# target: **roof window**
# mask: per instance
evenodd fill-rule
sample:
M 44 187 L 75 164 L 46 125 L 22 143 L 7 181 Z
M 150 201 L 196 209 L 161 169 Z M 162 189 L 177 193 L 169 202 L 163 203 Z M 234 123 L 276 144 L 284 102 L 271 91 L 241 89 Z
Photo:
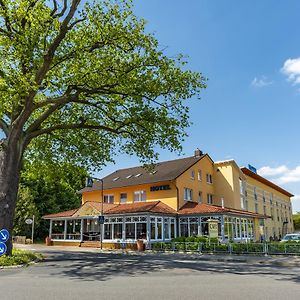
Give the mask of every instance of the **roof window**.
M 142 175 L 143 174 L 139 173 L 134 176 L 137 177 L 138 177 Z
M 113 179 L 113 181 L 117 181 L 120 177 L 117 177 Z
M 128 179 L 132 177 L 132 174 L 129 175 L 125 177 Z

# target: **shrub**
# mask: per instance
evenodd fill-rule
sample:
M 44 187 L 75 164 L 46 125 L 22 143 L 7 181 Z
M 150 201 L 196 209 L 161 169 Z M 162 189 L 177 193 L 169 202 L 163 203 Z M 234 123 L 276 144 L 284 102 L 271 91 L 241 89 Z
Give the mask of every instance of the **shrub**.
M 0 257 L 0 266 L 7 266 L 22 265 L 26 265 L 30 263 L 31 262 L 42 259 L 42 255 L 31 252 L 21 250 L 17 249 L 13 249 L 12 256 L 8 256 L 4 255 L 5 256 Z

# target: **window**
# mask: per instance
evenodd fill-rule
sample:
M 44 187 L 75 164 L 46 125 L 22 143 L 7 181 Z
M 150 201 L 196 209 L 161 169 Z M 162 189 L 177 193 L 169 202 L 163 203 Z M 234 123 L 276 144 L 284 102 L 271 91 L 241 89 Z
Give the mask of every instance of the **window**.
M 128 239 L 135 239 L 135 223 L 126 223 L 125 226 L 125 238 Z
M 193 169 L 191 172 L 191 179 L 194 180 L 195 180 L 195 171 Z
M 265 191 L 263 191 L 263 201 L 265 204 L 266 200 L 265 195 Z
M 257 192 L 256 187 L 253 188 L 254 196 L 254 197 L 257 202 Z
M 104 195 L 104 203 L 108 203 L 113 204 L 114 202 L 114 195 Z
M 206 180 L 208 184 L 212 184 L 213 182 L 212 175 L 210 174 L 206 174 Z
M 115 224 L 117 223 L 113 224 L 114 233 L 114 237 L 112 238 L 117 239 L 121 239 L 122 237 L 122 224 L 118 223 L 120 224 Z
M 111 240 L 112 238 L 112 224 L 104 224 L 104 239 L 106 239 Z
M 146 230 L 147 224 L 145 223 L 137 223 L 136 225 L 137 237 L 135 238 L 140 239 L 146 239 L 147 228 Z
M 258 213 L 258 203 L 255 203 L 255 212 Z
M 127 193 L 120 193 L 120 203 L 126 203 L 127 199 Z
M 264 215 L 266 215 L 266 205 L 265 207 L 264 205 L 263 210 Z
M 198 170 L 197 177 L 198 175 L 198 181 L 202 181 L 202 174 L 201 170 Z
M 270 205 L 274 204 L 273 203 L 273 195 L 274 194 L 270 193 Z
M 202 193 L 203 192 L 199 191 L 198 196 L 198 202 L 201 203 L 202 203 Z
M 135 191 L 134 194 L 134 202 L 139 202 L 146 201 L 146 191 Z
M 187 201 L 192 201 L 192 197 L 193 199 L 192 195 L 193 193 L 192 189 L 186 188 L 184 188 L 184 200 Z
M 213 204 L 213 195 L 211 194 L 207 194 L 207 203 L 209 204 Z

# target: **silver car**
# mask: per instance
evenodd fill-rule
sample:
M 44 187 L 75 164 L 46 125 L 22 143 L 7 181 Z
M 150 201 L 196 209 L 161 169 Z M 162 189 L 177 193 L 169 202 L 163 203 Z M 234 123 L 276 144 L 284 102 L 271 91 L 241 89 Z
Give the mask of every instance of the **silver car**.
M 298 233 L 294 233 L 292 234 L 286 234 L 281 241 L 281 242 L 285 242 L 292 241 L 300 242 L 300 234 Z

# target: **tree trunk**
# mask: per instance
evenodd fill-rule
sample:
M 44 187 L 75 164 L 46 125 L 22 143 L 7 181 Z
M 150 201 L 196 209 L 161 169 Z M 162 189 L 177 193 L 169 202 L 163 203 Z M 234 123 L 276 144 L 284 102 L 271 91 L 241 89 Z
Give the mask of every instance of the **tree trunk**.
M 21 165 L 23 150 L 19 137 L 13 137 L 15 138 L 4 139 L 0 141 L 0 230 L 4 228 L 8 230 L 10 234 L 10 239 L 6 242 L 7 248 L 7 255 L 11 255 L 12 251 L 12 236 L 13 222 L 16 204 L 19 181 Z

